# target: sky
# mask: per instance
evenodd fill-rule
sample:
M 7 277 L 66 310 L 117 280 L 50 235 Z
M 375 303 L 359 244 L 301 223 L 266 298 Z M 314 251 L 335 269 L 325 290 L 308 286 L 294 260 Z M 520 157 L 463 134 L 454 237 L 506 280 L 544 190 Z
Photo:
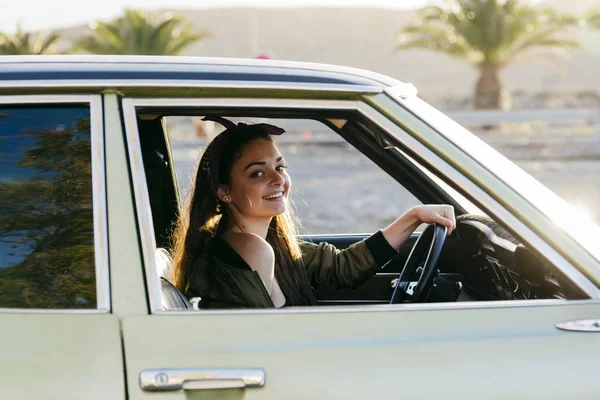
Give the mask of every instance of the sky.
M 124 8 L 142 8 L 147 9 L 206 8 L 246 6 L 277 7 L 318 6 L 336 5 L 346 7 L 377 6 L 399 8 L 421 7 L 427 0 L 217 0 L 102 0 L 98 1 L 66 0 L 0 0 L 0 32 L 14 33 L 18 22 L 26 30 L 41 30 L 66 27 L 84 24 L 97 20 L 108 20 L 120 15 Z

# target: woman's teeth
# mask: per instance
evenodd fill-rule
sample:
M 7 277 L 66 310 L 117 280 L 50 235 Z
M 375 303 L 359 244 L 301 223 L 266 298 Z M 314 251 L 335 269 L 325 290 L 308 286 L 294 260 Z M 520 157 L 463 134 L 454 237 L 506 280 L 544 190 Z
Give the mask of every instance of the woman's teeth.
M 282 192 L 278 192 L 280 193 L 273 194 L 263 197 L 263 199 L 268 200 L 278 198 L 283 196 L 283 194 Z

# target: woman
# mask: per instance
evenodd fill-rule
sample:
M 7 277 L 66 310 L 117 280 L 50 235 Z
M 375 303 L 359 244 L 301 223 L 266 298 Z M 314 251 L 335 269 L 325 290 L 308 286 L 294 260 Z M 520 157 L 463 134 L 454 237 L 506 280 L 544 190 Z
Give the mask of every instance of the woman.
M 333 285 L 339 289 L 359 286 L 372 276 L 395 255 L 401 245 L 421 223 L 437 223 L 447 226 L 450 232 L 455 228 L 454 208 L 446 205 L 431 205 L 414 207 L 391 224 L 368 238 L 341 251 L 326 243 L 316 244 L 296 240 L 295 218 L 288 204 L 291 182 L 284 159 L 275 144 L 272 136 L 283 134 L 283 129 L 268 124 L 240 125 L 221 118 L 205 118 L 222 124 L 227 128 L 212 141 L 201 158 L 186 204 L 180 214 L 174 235 L 174 285 L 189 297 L 202 297 L 201 308 L 303 306 L 316 304 L 313 288 L 322 285 Z

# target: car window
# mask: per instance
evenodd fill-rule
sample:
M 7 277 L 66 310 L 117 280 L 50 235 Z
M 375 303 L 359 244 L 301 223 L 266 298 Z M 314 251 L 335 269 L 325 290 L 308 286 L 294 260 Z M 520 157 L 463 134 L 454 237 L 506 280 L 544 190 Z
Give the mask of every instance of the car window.
M 90 107 L 85 105 L 0 107 L 0 308 L 95 308 L 97 304 L 95 274 L 90 117 Z
M 278 119 L 230 118 L 237 122 L 253 123 L 266 122 L 284 128 L 286 132 L 275 139 L 287 163 L 292 182 L 293 193 L 291 198 L 302 226 L 302 234 L 317 234 L 366 233 L 375 231 L 390 223 L 402 213 L 412 207 L 421 203 L 410 192 L 364 155 L 348 143 L 329 127 L 318 121 L 301 119 Z M 195 165 L 207 143 L 222 130 L 221 125 L 189 117 L 167 117 L 167 126 L 181 193 L 185 195 L 193 174 Z M 341 119 L 332 123 L 344 123 Z

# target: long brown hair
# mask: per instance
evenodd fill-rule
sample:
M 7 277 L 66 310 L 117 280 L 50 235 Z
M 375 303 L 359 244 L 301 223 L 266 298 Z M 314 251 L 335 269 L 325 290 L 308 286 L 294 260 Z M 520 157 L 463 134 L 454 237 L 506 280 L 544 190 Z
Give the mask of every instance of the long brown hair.
M 209 179 L 202 169 L 199 161 L 196 167 L 195 176 L 185 201 L 179 212 L 178 219 L 173 234 L 173 252 L 174 266 L 172 280 L 174 285 L 183 292 L 187 291 L 192 272 L 197 269 L 200 274 L 207 279 L 212 275 L 207 271 L 210 267 L 209 242 L 226 227 L 219 227 L 220 222 L 226 225 L 228 216 L 226 207 L 219 201 L 210 187 Z M 302 260 L 302 254 L 297 238 L 297 219 L 289 206 L 285 212 L 272 218 L 266 240 L 273 248 L 275 255 L 275 276 L 289 306 L 310 305 L 316 304 Z M 249 125 L 245 128 L 236 130 L 227 141 L 219 162 L 219 185 L 229 185 L 232 166 L 248 145 L 255 140 L 263 140 L 274 142 L 272 137 L 264 129 L 257 129 L 257 125 Z M 222 209 L 222 214 L 217 213 L 217 205 Z

